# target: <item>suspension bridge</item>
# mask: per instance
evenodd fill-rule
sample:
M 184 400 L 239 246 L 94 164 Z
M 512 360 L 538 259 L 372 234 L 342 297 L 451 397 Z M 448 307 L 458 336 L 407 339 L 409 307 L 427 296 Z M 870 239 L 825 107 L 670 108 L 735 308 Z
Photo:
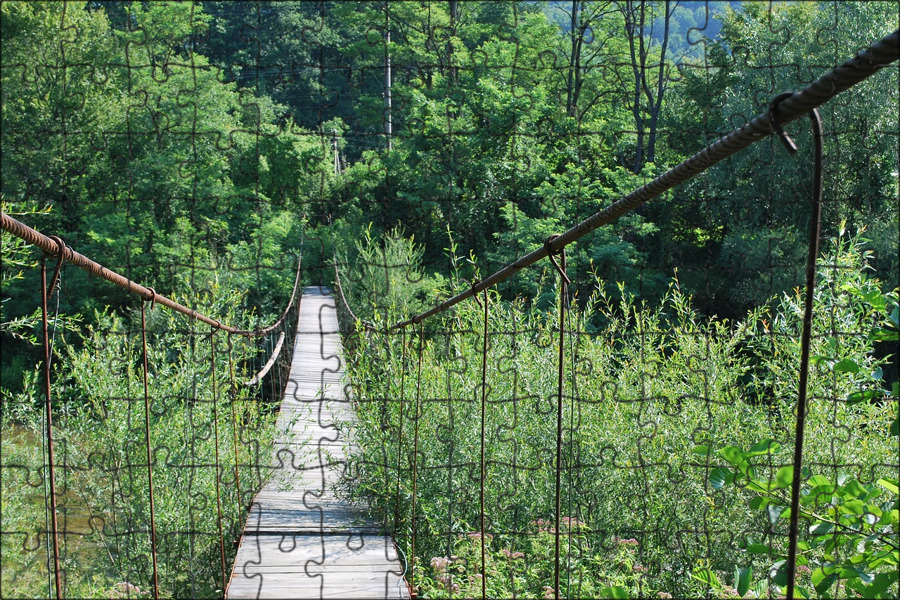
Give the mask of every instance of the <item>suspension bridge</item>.
M 226 593 L 226 598 L 409 598 L 403 577 L 404 568 L 391 537 L 366 516 L 365 506 L 355 505 L 335 495 L 334 487 L 345 473 L 346 445 L 352 441 L 353 410 L 344 388 L 341 344 L 334 298 L 326 288 L 308 287 L 301 293 L 299 317 L 289 376 L 278 418 L 272 474 L 252 503 Z
M 298 307 L 289 371 L 280 406 L 267 477 L 249 503 L 233 565 L 227 568 L 222 521 L 221 466 L 216 462 L 216 490 L 223 593 L 228 598 L 408 598 L 407 562 L 384 527 L 368 514 L 367 506 L 349 501 L 339 490 L 353 485 L 353 473 L 346 472 L 348 449 L 353 443 L 353 402 L 343 383 L 343 359 L 335 298 L 326 287 L 299 288 L 299 268 L 291 303 Z M 766 112 L 640 188 L 559 235 L 550 237 L 542 246 L 448 300 L 391 328 L 400 329 L 424 320 L 478 294 L 544 257 L 553 261 L 560 276 L 560 337 L 565 334 L 563 323 L 566 299 L 564 247 L 773 133 L 791 150 L 795 148 L 781 126 L 811 113 L 816 138 L 822 138 L 815 108 L 898 59 L 898 31 L 797 93 L 778 96 Z M 212 327 L 213 331 L 250 337 L 269 334 L 287 322 L 291 304 L 276 324 L 258 331 L 245 331 L 221 323 L 114 272 L 67 246 L 59 237 L 43 235 L 3 213 L 2 228 L 36 246 L 58 262 L 51 282 L 58 279 L 60 266 L 67 261 L 139 295 L 144 301 L 160 304 Z M 791 491 L 790 552 L 788 562 L 787 597 L 793 597 L 797 554 L 799 497 L 812 301 L 818 245 L 821 184 L 817 183 L 813 196 L 806 299 Z M 63 569 L 60 550 L 55 466 L 47 320 L 46 266 L 42 266 L 42 287 L 46 432 L 48 448 L 48 511 L 52 517 L 53 556 L 47 569 L 55 576 L 56 598 L 63 598 Z M 555 571 L 553 591 L 560 597 L 560 488 L 564 342 L 560 340 L 556 451 Z M 144 351 L 144 389 L 147 420 L 147 464 L 151 514 L 149 534 L 153 559 L 153 596 L 159 597 L 156 558 L 158 544 L 153 516 L 152 456 L 150 444 L 146 341 Z M 481 582 L 484 587 L 484 541 L 487 535 L 482 488 L 480 533 L 482 562 Z M 235 494 L 240 504 L 241 492 L 235 450 Z M 482 424 L 481 483 L 485 476 L 484 433 Z M 821 146 L 817 146 L 816 181 L 821 179 Z M 485 356 L 487 361 L 487 307 L 485 303 Z M 415 548 L 415 507 L 413 503 L 412 543 Z M 216 453 L 220 443 L 216 429 Z M 269 364 L 255 380 L 266 374 Z

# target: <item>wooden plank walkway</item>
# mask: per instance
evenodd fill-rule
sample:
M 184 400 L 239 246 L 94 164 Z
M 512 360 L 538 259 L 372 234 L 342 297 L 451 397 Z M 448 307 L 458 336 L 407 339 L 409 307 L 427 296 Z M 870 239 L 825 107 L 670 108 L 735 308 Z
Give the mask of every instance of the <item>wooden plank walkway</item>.
M 231 599 L 274 598 L 409 598 L 403 567 L 390 537 L 366 517 L 363 509 L 334 496 L 333 485 L 344 472 L 346 443 L 335 425 L 353 420 L 353 412 L 342 385 L 343 359 L 334 300 L 327 288 L 305 287 L 301 299 L 299 324 L 288 382 L 278 418 L 272 475 L 253 501 L 225 597 Z

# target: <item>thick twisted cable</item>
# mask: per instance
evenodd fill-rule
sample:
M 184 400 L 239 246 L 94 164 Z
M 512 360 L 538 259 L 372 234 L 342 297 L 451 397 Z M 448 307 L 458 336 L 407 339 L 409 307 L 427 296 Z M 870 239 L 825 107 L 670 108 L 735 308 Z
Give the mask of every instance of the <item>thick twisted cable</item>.
M 421 321 L 446 310 L 464 300 L 510 277 L 521 270 L 552 254 L 600 227 L 614 221 L 652 199 L 677 186 L 750 145 L 769 136 L 772 132 L 769 109 L 744 125 L 623 198 L 566 231 L 547 244 L 511 263 L 470 288 L 434 307 L 405 321 L 395 324 L 391 328 L 401 328 Z M 842 92 L 871 76 L 884 67 L 900 59 L 900 30 L 897 30 L 815 81 L 809 86 L 778 103 L 778 120 L 782 124 L 797 120 Z
M 156 302 L 178 312 L 230 333 L 247 337 L 259 337 L 272 331 L 282 323 L 296 299 L 300 279 L 301 263 L 298 263 L 293 292 L 287 307 L 279 319 L 270 326 L 256 330 L 244 330 L 223 324 L 217 320 L 210 318 L 165 296 L 153 293 L 152 289 L 137 283 L 103 266 L 64 244 L 62 251 L 53 237 L 45 235 L 24 224 L 5 213 L 0 213 L 0 228 L 42 249 L 50 256 L 61 256 L 62 260 L 73 264 L 92 274 L 125 288 L 130 292 L 138 294 L 145 300 Z

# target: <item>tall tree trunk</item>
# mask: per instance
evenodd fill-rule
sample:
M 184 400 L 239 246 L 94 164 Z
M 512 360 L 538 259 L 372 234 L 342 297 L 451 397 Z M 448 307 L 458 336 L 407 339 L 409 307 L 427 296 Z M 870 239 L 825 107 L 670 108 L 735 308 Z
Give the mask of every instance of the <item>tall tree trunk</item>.
M 643 39 L 645 12 L 645 0 L 640 0 L 640 17 L 636 23 L 635 5 L 632 0 L 628 0 L 625 4 L 624 14 L 626 31 L 628 39 L 634 84 L 633 85 L 632 112 L 635 120 L 636 136 L 636 146 L 632 171 L 637 174 L 641 171 L 644 160 L 644 133 L 645 127 L 642 112 L 642 91 L 645 86 L 646 68 L 646 51 Z
M 665 62 L 670 31 L 670 20 L 674 9 L 671 5 L 671 0 L 666 0 L 665 4 L 664 27 L 663 37 L 661 45 L 659 69 L 658 73 L 656 94 L 655 99 L 650 99 L 652 104 L 650 125 L 647 146 L 647 155 L 646 160 L 649 162 L 655 162 L 655 147 L 659 116 L 661 110 L 661 106 L 666 89 L 666 73 Z
M 387 152 L 392 149 L 392 116 L 391 112 L 392 108 L 391 87 L 391 65 L 389 47 L 391 41 L 390 28 L 390 23 L 388 9 L 388 4 L 386 1 L 385 6 L 385 17 L 386 29 L 385 34 L 384 75 L 385 79 L 384 86 L 384 99 L 385 103 L 384 118 L 384 126 Z
M 450 39 L 448 39 L 446 49 L 448 65 L 448 72 L 451 83 L 456 83 L 458 74 L 457 69 L 453 64 L 453 44 L 452 40 L 456 37 L 459 17 L 459 4 L 458 0 L 449 0 L 450 24 Z
M 570 26 L 571 48 L 569 59 L 569 69 L 567 77 L 567 98 L 566 102 L 567 112 L 568 116 L 574 116 L 575 108 L 577 104 L 575 86 L 575 72 L 577 68 L 577 55 L 579 50 L 577 40 L 578 14 L 579 0 L 572 0 L 572 5 L 570 17 Z

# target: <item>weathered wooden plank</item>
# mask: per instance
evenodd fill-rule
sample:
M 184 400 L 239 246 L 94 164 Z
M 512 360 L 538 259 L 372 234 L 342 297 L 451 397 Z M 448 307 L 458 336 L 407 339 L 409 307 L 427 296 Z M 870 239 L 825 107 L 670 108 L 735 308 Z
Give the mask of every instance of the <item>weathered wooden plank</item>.
M 366 507 L 337 498 L 333 488 L 346 470 L 346 447 L 355 417 L 342 377 L 343 360 L 334 301 L 328 294 L 316 288 L 306 288 L 301 299 L 300 314 L 289 379 L 277 422 L 270 477 L 253 501 L 226 594 L 227 598 L 409 598 L 402 564 L 390 538 L 382 534 L 382 527 L 367 517 Z

